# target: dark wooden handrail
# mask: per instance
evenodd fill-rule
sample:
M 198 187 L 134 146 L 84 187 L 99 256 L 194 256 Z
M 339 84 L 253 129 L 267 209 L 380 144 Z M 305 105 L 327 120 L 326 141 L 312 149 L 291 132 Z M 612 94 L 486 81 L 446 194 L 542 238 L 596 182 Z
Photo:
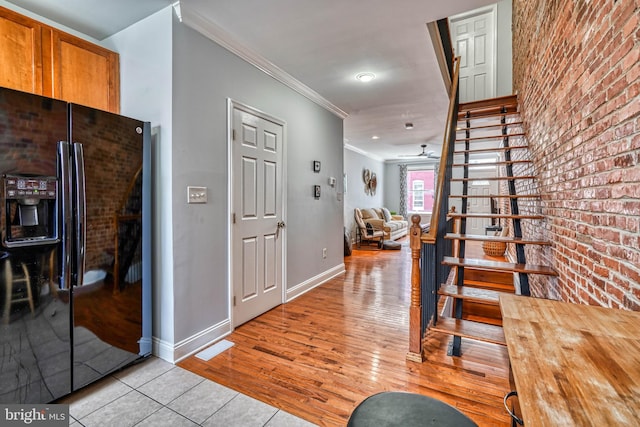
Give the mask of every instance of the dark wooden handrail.
M 448 199 L 449 191 L 445 191 L 448 186 L 450 177 L 447 170 L 452 163 L 455 143 L 458 114 L 458 85 L 460 60 L 458 56 L 454 61 L 452 81 L 452 88 L 446 126 L 436 187 L 434 203 L 430 225 L 425 232 L 420 226 L 420 217 L 416 215 L 412 216 L 412 224 L 410 232 L 410 245 L 412 253 L 410 324 L 409 337 L 409 350 L 406 356 L 408 360 L 422 362 L 423 337 L 427 326 L 436 313 L 437 299 L 435 284 L 448 274 L 449 269 L 440 262 L 446 253 L 451 254 L 451 241 L 445 240 L 444 235 L 452 230 L 454 221 L 448 221 L 446 213 L 448 208 Z
M 422 236 L 422 241 L 425 243 L 435 244 L 438 232 L 438 224 L 440 224 L 442 208 L 443 204 L 449 202 L 443 198 L 446 178 L 447 166 L 450 157 L 449 153 L 453 151 L 453 147 L 455 140 L 457 120 L 458 100 L 458 86 L 460 62 L 460 57 L 456 57 L 454 61 L 454 69 L 452 83 L 452 89 L 449 101 L 449 107 L 439 167 L 436 187 L 434 197 L 434 202 L 429 231 Z M 443 223 L 446 221 L 443 217 Z

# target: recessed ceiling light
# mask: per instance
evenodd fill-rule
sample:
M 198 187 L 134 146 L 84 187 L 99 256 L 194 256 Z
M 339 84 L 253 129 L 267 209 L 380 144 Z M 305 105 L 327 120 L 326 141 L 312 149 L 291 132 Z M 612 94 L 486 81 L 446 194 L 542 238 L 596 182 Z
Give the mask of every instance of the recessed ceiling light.
M 409 123 L 405 123 L 405 129 L 409 130 L 413 129 L 414 126 L 413 123 L 407 122 Z
M 374 74 L 370 72 L 363 72 L 358 74 L 354 77 L 358 80 L 365 83 L 373 80 L 376 78 L 375 74 Z
M 371 139 L 376 140 L 380 138 L 379 136 L 375 135 L 373 135 Z

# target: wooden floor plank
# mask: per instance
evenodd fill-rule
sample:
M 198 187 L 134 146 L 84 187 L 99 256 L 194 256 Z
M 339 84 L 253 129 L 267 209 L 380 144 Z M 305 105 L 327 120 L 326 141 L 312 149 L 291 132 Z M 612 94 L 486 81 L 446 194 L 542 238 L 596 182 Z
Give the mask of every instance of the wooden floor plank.
M 431 333 L 425 338 L 425 363 L 407 362 L 411 256 L 407 239 L 403 239 L 401 251 L 354 250 L 352 256 L 344 258 L 347 272 L 239 327 L 225 339 L 234 342 L 234 346 L 208 361 L 191 356 L 178 364 L 184 368 L 321 426 L 344 426 L 354 408 L 368 396 L 383 391 L 405 391 L 419 393 L 439 399 L 459 409 L 481 426 L 509 426 L 509 418 L 503 409 L 502 399 L 509 390 L 508 355 L 505 347 L 469 340 L 462 341 L 463 358 L 447 356 L 446 351 L 451 337 L 437 332 Z

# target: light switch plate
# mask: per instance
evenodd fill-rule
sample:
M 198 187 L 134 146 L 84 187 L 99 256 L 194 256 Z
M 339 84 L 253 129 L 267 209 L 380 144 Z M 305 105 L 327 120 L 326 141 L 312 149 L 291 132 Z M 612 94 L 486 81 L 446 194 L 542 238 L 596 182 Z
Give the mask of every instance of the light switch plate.
M 207 203 L 207 187 L 188 186 L 187 189 L 188 197 L 187 204 L 202 203 Z

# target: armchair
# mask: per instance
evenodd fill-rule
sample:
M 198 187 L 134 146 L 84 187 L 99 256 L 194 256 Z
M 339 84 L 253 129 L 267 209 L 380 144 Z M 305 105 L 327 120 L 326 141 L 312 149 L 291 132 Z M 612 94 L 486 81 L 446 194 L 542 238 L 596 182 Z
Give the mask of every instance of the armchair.
M 395 215 L 391 215 L 387 208 L 367 208 L 365 209 L 355 208 L 356 221 L 360 218 L 365 224 L 368 223 L 372 225 L 374 229 L 384 231 L 384 240 L 396 240 L 408 234 L 409 224 L 402 216 Z
M 365 222 L 359 209 L 355 209 L 355 219 L 357 227 L 356 234 L 356 244 L 359 249 L 361 244 L 364 240 L 369 243 L 373 242 L 377 242 L 378 248 L 381 249 L 383 245 L 385 234 L 381 224 L 376 225 L 370 221 Z

